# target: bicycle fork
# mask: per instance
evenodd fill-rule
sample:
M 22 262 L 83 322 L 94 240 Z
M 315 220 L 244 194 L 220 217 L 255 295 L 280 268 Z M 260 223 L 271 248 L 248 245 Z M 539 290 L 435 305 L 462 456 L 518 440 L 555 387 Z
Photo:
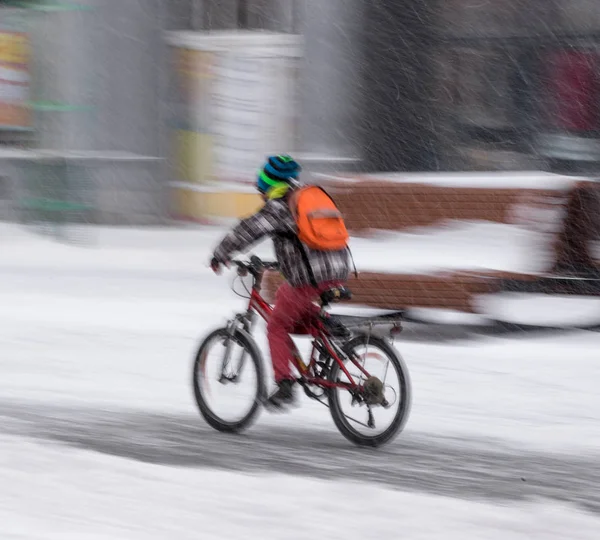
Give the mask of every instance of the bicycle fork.
M 228 374 L 227 370 L 230 364 L 232 347 L 234 342 L 234 337 L 240 326 L 249 334 L 251 334 L 255 321 L 255 315 L 251 310 L 244 314 L 239 314 L 227 324 L 227 330 L 228 338 L 225 346 L 226 348 L 225 353 L 221 367 L 219 381 L 222 385 L 231 382 L 237 382 L 244 366 L 247 354 L 245 349 L 242 349 L 237 365 L 237 369 L 231 370 Z

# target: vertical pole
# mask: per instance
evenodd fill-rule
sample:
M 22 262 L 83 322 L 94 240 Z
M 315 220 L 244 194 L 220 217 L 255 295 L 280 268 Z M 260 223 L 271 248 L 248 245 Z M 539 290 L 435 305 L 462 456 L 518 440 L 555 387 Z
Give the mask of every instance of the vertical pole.
M 191 0 L 191 30 L 195 31 L 204 30 L 205 18 L 205 6 L 203 0 Z
M 290 22 L 290 33 L 295 34 L 299 32 L 299 27 L 298 0 L 290 0 L 291 4 L 290 11 L 291 9 Z
M 238 0 L 237 19 L 237 23 L 238 29 L 248 29 L 248 9 L 247 0 Z

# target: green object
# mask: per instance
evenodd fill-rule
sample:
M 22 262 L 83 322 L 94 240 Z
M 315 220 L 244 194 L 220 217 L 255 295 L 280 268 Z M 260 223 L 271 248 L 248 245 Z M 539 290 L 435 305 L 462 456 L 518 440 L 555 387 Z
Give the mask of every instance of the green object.
M 80 111 L 80 112 L 93 110 L 91 106 L 73 105 L 63 103 L 47 101 L 33 101 L 28 103 L 29 107 L 34 110 L 44 112 L 75 112 Z
M 268 176 L 264 170 L 263 169 L 260 173 L 260 178 L 263 182 L 271 187 L 275 187 L 288 184 L 285 181 L 272 179 Z
M 38 226 L 45 226 L 45 231 L 50 231 L 55 238 L 66 239 L 69 226 L 90 222 L 90 215 L 93 211 L 91 183 L 89 179 L 89 167 L 84 164 L 73 165 L 65 158 L 47 158 L 33 155 L 31 160 L 26 163 L 23 168 L 25 193 L 20 202 L 19 207 L 22 221 L 26 224 Z
M 78 212 L 82 212 L 90 209 L 90 206 L 82 203 L 78 203 L 59 199 L 51 199 L 39 198 L 37 199 L 24 199 L 22 202 L 22 209 L 44 212 L 67 212 L 71 211 Z
M 54 139 L 46 141 L 34 137 L 34 144 L 37 148 L 21 162 L 20 173 L 21 194 L 17 204 L 21 223 L 43 234 L 50 234 L 57 239 L 73 241 L 75 232 L 80 237 L 84 224 L 94 221 L 95 204 L 91 176 L 91 160 L 69 158 L 69 149 L 61 146 L 49 153 L 43 151 L 46 146 L 56 144 Z M 81 58 L 80 66 L 92 66 L 89 56 L 91 44 L 86 41 L 75 42 L 72 36 L 65 34 L 62 28 L 65 23 L 66 32 L 73 25 L 80 31 L 89 20 L 77 12 L 91 12 L 93 7 L 66 0 L 14 0 L 10 5 L 21 8 L 27 20 L 32 43 L 32 74 L 31 96 L 28 106 L 34 114 L 37 134 L 47 121 L 52 126 L 53 119 L 59 116 L 74 114 L 82 115 L 88 129 L 88 115 L 94 113 L 94 107 L 86 103 L 69 103 L 57 96 L 53 96 L 54 87 L 51 83 L 54 69 L 45 48 L 47 42 L 53 48 L 56 40 L 69 42 L 69 47 L 74 47 Z M 88 86 L 92 83 L 86 71 L 84 86 Z M 85 91 L 78 94 L 75 99 L 79 101 L 85 95 Z M 60 57 L 55 62 L 63 62 Z M 57 37 L 52 38 L 54 31 Z
M 84 11 L 87 11 L 93 9 L 91 7 L 75 3 L 63 2 L 57 2 L 45 0 L 15 0 L 6 3 L 7 6 L 46 12 Z

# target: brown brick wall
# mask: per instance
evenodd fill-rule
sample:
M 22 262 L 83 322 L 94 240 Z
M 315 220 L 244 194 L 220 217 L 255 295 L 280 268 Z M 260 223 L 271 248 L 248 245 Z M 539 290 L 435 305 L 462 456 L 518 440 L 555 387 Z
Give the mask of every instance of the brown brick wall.
M 555 190 L 466 188 L 437 186 L 420 184 L 362 181 L 349 188 L 334 188 L 331 192 L 344 215 L 350 230 L 357 232 L 370 229 L 397 230 L 430 226 L 446 220 L 485 220 L 503 223 L 512 223 L 513 208 L 525 199 L 554 200 L 559 193 Z
M 360 273 L 358 278 L 351 277 L 348 284 L 353 293 L 351 304 L 366 305 L 383 309 L 399 309 L 407 307 L 439 307 L 441 302 L 446 308 L 470 312 L 474 310 L 471 301 L 473 294 L 478 294 L 490 291 L 494 283 L 484 281 L 477 277 L 462 276 L 457 274 L 443 275 L 421 275 L 370 273 Z M 282 278 L 278 273 L 270 272 L 265 278 L 263 284 L 263 296 L 270 303 L 274 302 L 276 289 L 282 282 Z
M 444 187 L 422 184 L 361 181 L 353 184 L 331 184 L 326 186 L 345 216 L 348 227 L 355 235 L 375 229 L 388 230 L 401 230 L 435 225 L 447 220 L 479 220 L 519 224 L 546 232 L 553 237 L 557 256 L 555 263 L 548 271 L 561 267 L 574 267 L 575 263 L 582 265 L 596 264 L 587 252 L 587 242 L 594 234 L 600 238 L 600 186 L 590 182 L 579 182 L 571 192 L 566 193 L 555 190 L 469 188 Z M 351 278 L 348 284 L 353 292 L 353 303 L 388 309 L 399 309 L 411 307 L 440 307 L 468 312 L 474 312 L 474 295 L 497 292 L 500 278 L 531 280 L 535 277 L 496 272 L 481 273 L 471 272 L 451 272 L 432 275 L 414 275 L 365 272 Z M 265 277 L 263 293 L 269 302 L 273 302 L 276 289 L 282 281 L 279 275 L 271 273 Z
M 402 309 L 411 307 L 434 308 L 444 308 L 467 312 L 476 312 L 476 307 L 473 300 L 476 295 L 498 292 L 499 279 L 518 277 L 514 274 L 499 272 L 480 273 L 470 272 L 452 272 L 427 275 L 409 274 L 393 274 L 364 272 L 359 274 L 358 278 L 351 276 L 347 285 L 352 291 L 353 297 L 349 304 L 365 305 L 382 309 Z M 277 272 L 268 272 L 264 277 L 262 294 L 269 303 L 274 303 L 276 291 L 284 279 Z M 525 280 L 536 279 L 532 276 L 517 276 Z

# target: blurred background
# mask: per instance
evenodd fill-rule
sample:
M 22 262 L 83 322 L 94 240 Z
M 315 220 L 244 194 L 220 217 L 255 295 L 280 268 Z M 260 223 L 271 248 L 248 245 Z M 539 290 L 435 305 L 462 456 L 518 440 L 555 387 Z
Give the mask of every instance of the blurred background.
M 310 173 L 535 170 L 596 174 L 600 160 L 600 5 L 592 0 L 401 1 L 319 0 L 47 0 L 0 1 L 0 29 L 2 73 L 0 100 L 0 219 L 33 219 L 49 213 L 104 224 L 156 224 L 179 218 L 203 221 L 221 202 L 223 190 L 238 206 L 220 210 L 221 214 L 240 214 L 256 203 L 244 185 L 253 182 L 255 171 L 266 154 L 273 152 L 295 153 Z
M 600 331 L 600 0 L 0 0 L 0 540 L 264 538 L 417 538 L 425 540 L 486 538 L 598 540 L 600 528 Z M 410 420 L 394 444 L 368 453 L 345 442 L 323 406 L 307 398 L 289 415 L 261 415 L 247 435 L 233 438 L 215 431 L 199 416 L 191 383 L 192 366 L 203 336 L 248 306 L 244 290 L 232 271 L 216 276 L 208 266 L 214 248 L 231 224 L 263 204 L 255 189 L 257 170 L 271 153 L 291 153 L 303 166 L 306 180 L 326 184 L 345 216 L 358 275 L 348 279 L 353 301 L 335 306 L 345 317 L 402 310 L 405 328 L 393 345 L 405 359 L 415 390 Z M 273 383 L 263 323 L 254 332 L 265 361 L 265 381 Z M 269 271 L 262 282 L 265 299 L 272 302 L 282 277 Z M 266 261 L 275 257 L 270 241 L 251 249 Z M 302 351 L 308 352 L 309 339 L 294 336 Z

